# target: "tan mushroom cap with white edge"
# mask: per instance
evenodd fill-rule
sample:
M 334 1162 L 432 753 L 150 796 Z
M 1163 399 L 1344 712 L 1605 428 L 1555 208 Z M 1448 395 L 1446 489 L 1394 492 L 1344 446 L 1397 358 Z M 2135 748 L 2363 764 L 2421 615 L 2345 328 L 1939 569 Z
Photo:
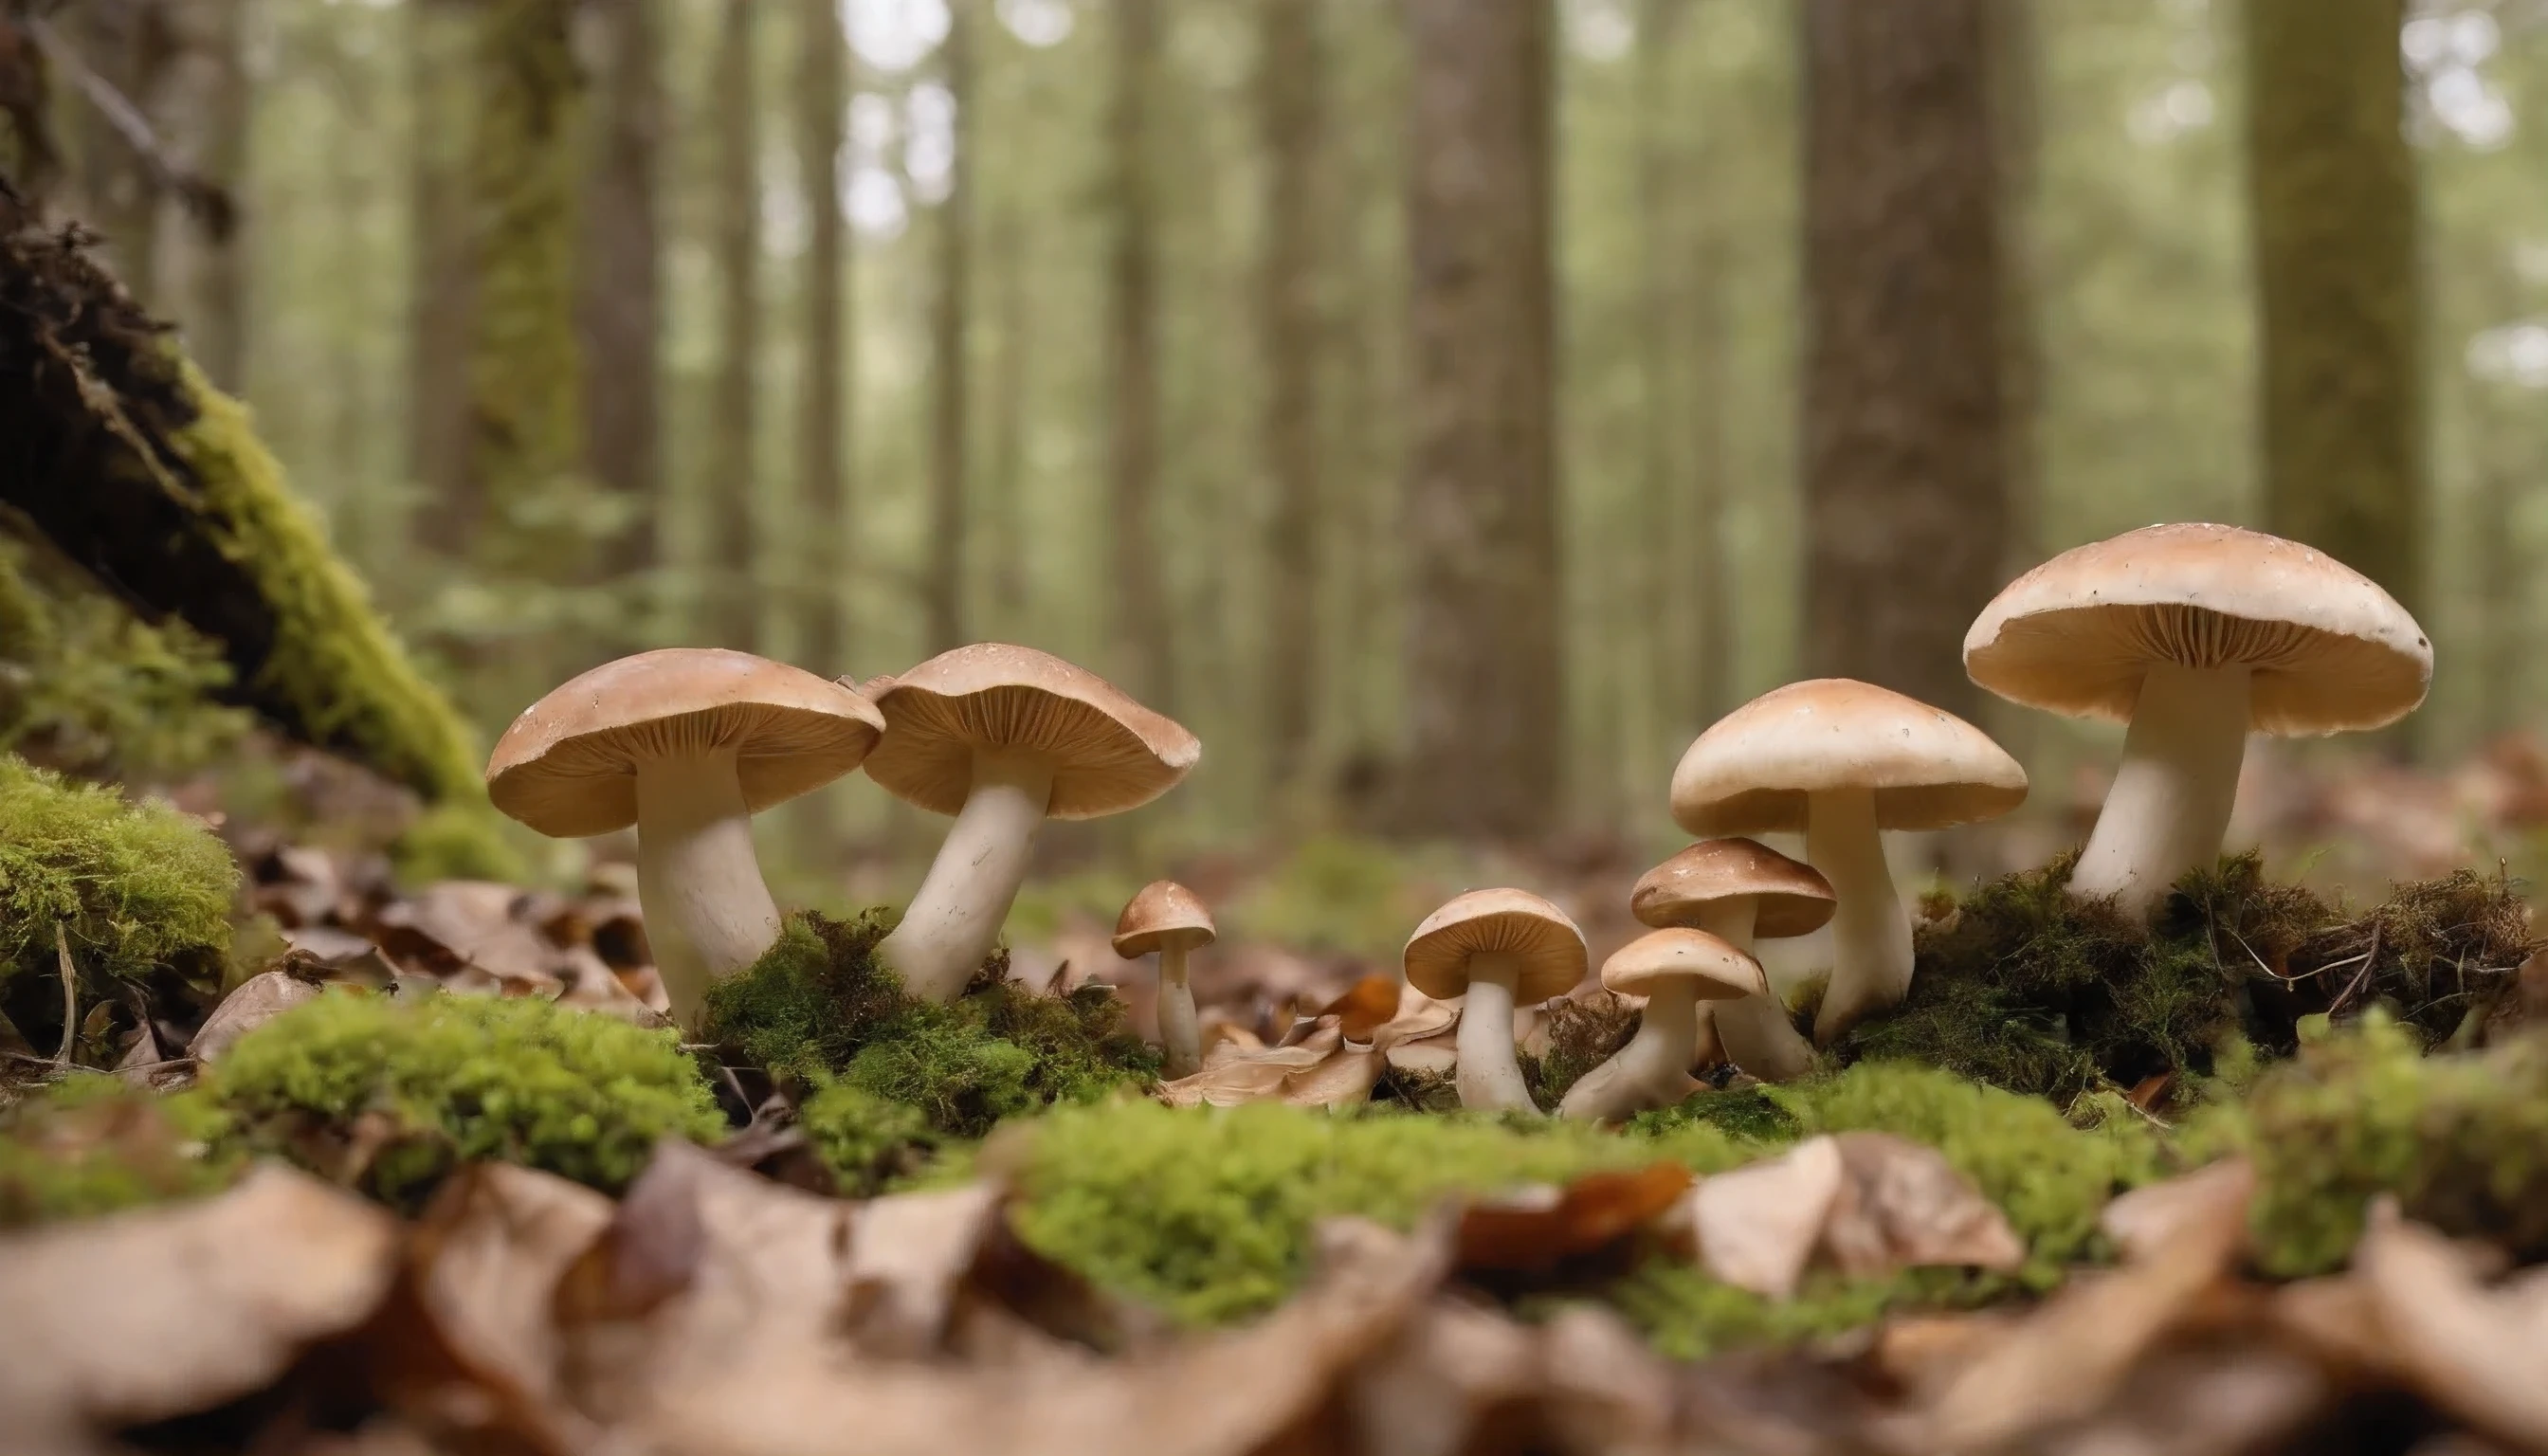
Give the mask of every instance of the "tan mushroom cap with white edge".
M 1085 670 L 1032 648 L 986 642 L 954 649 L 892 678 L 877 688 L 876 701 L 887 725 L 883 741 L 864 763 L 867 774 L 894 795 L 924 809 L 953 816 L 961 810 L 972 785 L 972 756 L 977 749 L 1038 753 L 1052 762 L 1054 774 L 1047 818 L 1091 819 L 1139 807 L 1176 785 L 1199 759 L 1201 745 L 1192 733 Z
M 1419 925 L 1404 949 L 1406 981 L 1427 996 L 1447 1000 L 1464 994 L 1469 983 L 1468 961 L 1475 955 L 1497 953 L 1515 956 L 1521 963 L 1514 996 L 1516 1006 L 1533 1005 L 1564 993 L 1584 980 L 1590 956 L 1581 929 L 1560 907 L 1537 895 L 1511 887 L 1468 891 L 1443 904 Z
M 2432 646 L 2412 616 L 2381 587 L 2320 551 L 2281 538 L 2217 523 L 2158 524 L 2070 550 L 2037 567 L 2003 590 L 1967 630 L 1963 659 L 1971 681 L 2006 699 L 2071 716 L 2131 719 L 2148 667 L 2167 662 L 2190 668 L 2249 667 L 2251 730 L 2286 736 L 2365 730 L 2393 723 L 2423 701 L 2432 672 Z
M 709 648 L 674 648 L 644 652 L 592 669 L 555 689 L 518 715 L 496 744 L 485 773 L 490 797 L 499 809 L 542 834 L 559 838 L 584 838 L 627 828 L 637 822 L 636 768 L 641 761 L 732 750 L 745 806 L 754 813 L 824 785 L 858 768 L 875 746 L 886 722 L 875 706 L 855 691 L 808 672 L 743 652 Z
M 1836 910 L 1836 896 L 1827 878 L 1819 870 L 1747 838 L 1722 838 L 1694 844 L 1644 873 L 1632 888 L 1631 912 L 1641 924 L 1657 928 L 1691 926 L 1699 912 L 1725 901 L 1751 897 L 1756 903 L 1756 938 L 1782 939 L 1807 935 L 1830 922 Z
M 1951 713 L 1873 684 L 1843 678 L 1793 682 L 1764 694 L 1710 725 L 1685 751 L 1673 775 L 1670 804 L 1677 823 L 1695 836 L 1726 836 L 1804 831 L 1810 794 L 1852 788 L 1872 789 L 1877 827 L 1890 830 L 1932 830 L 1994 818 L 2018 806 L 2027 794 L 2027 777 L 2021 766 L 1979 729 Z
M 1651 931 L 1614 953 L 1603 964 L 1599 977 L 1604 988 L 1623 995 L 1648 996 L 1667 978 L 1691 982 L 1700 1000 L 1724 1000 L 1771 993 L 1765 971 L 1756 958 L 1714 935 L 1690 928 L 1667 928 Z
M 1213 943 L 1218 932 L 1208 909 L 1194 893 L 1179 883 L 1164 879 L 1151 882 L 1136 894 L 1123 910 L 1111 944 L 1120 956 L 1130 959 L 1174 946 L 1189 950 Z

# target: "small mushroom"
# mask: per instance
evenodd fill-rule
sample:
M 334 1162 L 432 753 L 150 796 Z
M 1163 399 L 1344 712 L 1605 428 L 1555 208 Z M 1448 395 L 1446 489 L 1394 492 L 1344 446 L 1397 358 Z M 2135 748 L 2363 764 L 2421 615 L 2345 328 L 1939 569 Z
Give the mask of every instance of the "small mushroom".
M 908 803 L 956 818 L 901 922 L 876 951 L 916 998 L 953 1001 L 990 952 L 1025 874 L 1035 835 L 1043 820 L 1099 818 L 1144 805 L 1179 782 L 1200 757 L 1200 743 L 1187 729 L 1139 704 L 1094 675 L 1032 648 L 992 643 L 956 648 L 894 677 L 876 689 L 886 733 L 864 765 L 870 777 Z
M 1714 935 L 1691 928 L 1652 930 L 1610 956 L 1601 969 L 1601 984 L 1613 993 L 1646 997 L 1638 1031 L 1627 1045 L 1570 1089 L 1559 1110 L 1561 1116 L 1588 1121 L 1614 1121 L 1646 1109 L 1678 1103 L 1685 1093 L 1698 1039 L 1698 1004 L 1703 1000 L 1723 1004 L 1751 996 L 1767 1001 L 1769 987 L 1764 971 L 1754 956 Z
M 1814 868 L 1743 837 L 1694 844 L 1644 874 L 1632 890 L 1631 909 L 1638 922 L 1658 929 L 1680 927 L 1709 932 L 1739 951 L 1750 953 L 1757 939 L 1781 939 L 1807 935 L 1833 920 L 1836 899 L 1829 881 Z M 1711 1009 L 1715 1031 L 1728 1060 L 1763 1081 L 1786 1081 L 1804 1075 L 1812 1066 L 1812 1046 L 1795 1031 L 1783 1006 L 1766 991 L 1715 1003 Z
M 859 767 L 885 724 L 874 706 L 854 691 L 792 667 L 723 649 L 663 649 L 621 659 L 582 674 L 523 711 L 500 738 L 486 770 L 490 799 L 506 814 L 549 837 L 589 837 L 636 826 L 638 896 L 673 1016 L 682 1026 L 694 1027 L 709 981 L 751 965 L 775 940 L 780 918 L 756 863 L 750 815 L 821 786 Z
M 2218 857 L 2233 805 L 2247 734 L 2320 735 L 2383 727 L 2412 711 L 2425 697 L 2432 670 L 2432 647 L 2411 614 L 2377 585 L 2322 553 L 2290 541 L 2226 525 L 2178 523 L 2149 526 L 2057 555 L 2011 584 L 1984 610 L 1966 634 L 1963 660 L 1972 681 L 2006 699 L 2063 714 L 2128 722 L 2121 762 L 2094 831 L 2071 875 L 2070 891 L 2082 897 L 2118 896 L 2125 909 L 2146 913 L 2178 878 Z
M 1436 999 L 1464 998 L 1456 1040 L 1455 1085 L 1463 1107 L 1536 1112 L 1515 1056 L 1512 1026 L 1516 1004 L 1533 1005 L 1566 992 L 1584 979 L 1590 957 L 1581 931 L 1565 912 L 1547 900 L 1514 888 L 1467 891 L 1441 906 L 1419 925 L 1403 952 L 1406 978 L 1416 990 Z
M 1803 831 L 1810 864 L 1825 875 L 1836 896 L 1835 964 L 1815 1023 L 1815 1041 L 1827 1046 L 1860 1018 L 1902 1001 L 1913 971 L 1909 919 L 1884 859 L 1878 830 L 1931 830 L 1996 817 L 2023 802 L 2028 785 L 2023 768 L 1979 730 L 1956 716 L 1876 685 L 1828 678 L 1788 684 L 1755 699 L 1712 725 L 1685 750 L 1672 778 L 1672 810 L 1683 829 L 1701 837 Z
M 1183 885 L 1162 878 L 1143 887 L 1124 908 L 1111 944 L 1120 956 L 1130 959 L 1155 952 L 1158 956 L 1159 988 L 1157 1017 L 1165 1058 L 1163 1076 L 1171 1080 L 1191 1075 L 1201 1067 L 1201 1050 L 1196 1009 L 1187 973 L 1187 954 L 1216 940 L 1215 922 L 1202 901 Z

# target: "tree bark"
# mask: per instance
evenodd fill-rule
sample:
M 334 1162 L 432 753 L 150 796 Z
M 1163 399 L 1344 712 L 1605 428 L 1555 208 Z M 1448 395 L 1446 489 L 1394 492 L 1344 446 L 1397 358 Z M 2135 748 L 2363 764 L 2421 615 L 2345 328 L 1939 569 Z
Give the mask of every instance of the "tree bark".
M 847 430 L 850 412 L 850 239 L 841 204 L 839 183 L 846 151 L 845 118 L 850 95 L 850 53 L 834 0 L 800 0 L 795 150 L 810 224 L 804 264 L 805 355 L 799 421 L 799 521 L 805 538 L 797 567 L 800 618 L 796 653 L 806 666 L 825 677 L 852 671 L 845 583 L 856 572 L 856 546 L 845 530 L 849 486 Z
M 1308 771 L 1323 690 L 1319 627 L 1320 477 L 1318 400 L 1321 315 L 1316 176 L 1324 133 L 1319 0 L 1260 0 L 1257 91 L 1259 143 L 1264 162 L 1264 232 L 1258 264 L 1258 328 L 1266 381 L 1261 442 L 1273 496 L 1266 531 L 1265 652 L 1261 689 L 1266 717 L 1269 786 L 1278 793 L 1297 788 Z
M 2260 414 L 2264 448 L 2265 517 L 2272 531 L 2317 546 L 2379 583 L 2412 611 L 2421 603 L 2425 520 L 2416 241 L 2418 218 L 2414 161 L 2402 130 L 2402 87 L 2398 44 L 2405 0 L 2250 0 L 2246 13 L 2250 215 L 2260 316 Z
M 586 178 L 579 310 L 581 353 L 599 383 L 584 393 L 587 463 L 597 484 L 616 498 L 629 519 L 601 551 L 599 565 L 611 579 L 626 580 L 647 572 L 656 562 L 658 521 L 663 508 L 659 344 L 664 310 L 659 172 L 665 126 L 660 0 L 591 0 L 598 34 L 594 120 Z
M 713 187 L 716 289 L 720 312 L 720 356 L 712 404 L 711 435 L 719 497 L 709 513 L 712 521 L 703 596 L 703 628 L 713 645 L 749 652 L 758 647 L 760 594 L 756 579 L 757 412 L 761 249 L 755 0 L 724 0 L 714 68 L 715 92 L 711 102 L 716 174 Z
M 1028 378 L 1034 343 L 1033 299 L 1026 285 L 1025 225 L 1019 204 L 1013 198 L 1002 205 L 989 230 L 990 270 L 994 281 L 997 348 L 992 365 L 989 408 L 991 432 L 986 530 L 994 633 L 1014 636 L 1021 628 L 1028 596 L 1023 492 Z
M 1410 589 L 1407 652 L 1409 753 L 1400 819 L 1410 833 L 1520 836 L 1547 826 L 1558 804 L 1563 700 L 1554 436 L 1554 310 L 1551 229 L 1552 12 L 1544 0 L 1481 6 L 1470 0 L 1409 0 L 1411 104 L 1407 221 L 1410 257 L 1410 431 L 1406 527 Z
M 1983 0 L 1927 0 L 1917 5 L 1869 5 L 1851 0 L 1805 0 L 1804 22 L 1806 342 L 1802 412 L 1808 546 L 1805 580 L 1807 655 L 1813 673 L 1871 681 L 1969 718 L 1980 698 L 1961 671 L 1960 642 L 1970 620 L 2000 586 L 2007 512 L 1996 198 Z
M 119 276 L 146 305 L 159 303 L 152 295 L 158 196 L 145 162 L 96 105 L 74 95 L 71 139 L 75 156 L 75 215 L 103 235 L 105 254 Z M 169 58 L 170 39 L 164 0 L 88 0 L 65 13 L 65 32 L 82 64 L 145 116 Z
M 969 259 L 974 92 L 970 72 L 970 21 L 964 0 L 956 0 L 949 6 L 949 26 L 942 51 L 944 82 L 954 102 L 954 147 L 947 195 L 939 207 L 936 293 L 933 312 L 933 375 L 931 476 L 931 552 L 925 592 L 928 629 L 933 652 L 950 650 L 966 642 L 964 605 L 968 531 L 967 486 Z
M 1158 45 L 1158 0 L 1114 0 L 1115 67 L 1110 125 L 1113 169 L 1108 319 L 1113 398 L 1110 421 L 1112 630 L 1119 678 L 1132 694 L 1160 711 L 1175 711 L 1173 637 L 1155 517 L 1158 435 L 1156 215 L 1148 111 Z
M 245 0 L 189 0 L 166 13 L 167 61 L 150 104 L 154 126 L 175 166 L 235 196 L 245 177 L 249 103 L 243 48 Z M 163 192 L 157 200 L 156 253 L 152 295 L 180 324 L 192 355 L 216 387 L 236 392 L 244 374 L 245 267 L 234 216 L 217 222 L 175 195 Z
M 429 503 L 415 514 L 416 535 L 429 549 L 447 558 L 466 557 L 475 539 L 483 507 L 470 467 L 470 340 L 479 292 L 466 170 L 472 112 L 470 0 L 414 0 L 405 7 L 411 127 L 409 139 L 410 283 L 409 309 L 408 450 L 410 474 Z

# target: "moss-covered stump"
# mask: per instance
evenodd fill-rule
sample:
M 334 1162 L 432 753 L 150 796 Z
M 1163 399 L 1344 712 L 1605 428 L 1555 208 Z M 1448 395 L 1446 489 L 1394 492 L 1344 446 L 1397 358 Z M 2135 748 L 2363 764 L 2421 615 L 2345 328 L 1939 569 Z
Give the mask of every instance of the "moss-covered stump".
M 2507 880 L 2464 870 L 2440 879 L 2397 885 L 2383 902 L 2363 912 L 2264 878 L 2258 857 L 2247 854 L 2185 877 L 2146 927 L 2118 914 L 2110 903 L 2074 901 L 2065 891 L 2073 857 L 1928 903 L 1915 930 L 1916 974 L 1903 1006 L 1858 1027 L 1838 1048 L 1843 1059 L 1893 1058 L 1947 1067 L 1977 1080 L 2066 1103 L 2098 1088 L 2133 1088 L 2158 1076 L 2182 1086 L 2212 1073 L 2216 1047 L 2236 1037 L 2270 1057 L 2292 1052 L 2303 1018 L 2386 1006 L 2429 1046 L 2480 1028 L 2517 1003 L 2517 969 L 2535 948 L 2525 908 Z
M 340 989 L 294 1009 L 243 1037 L 207 1075 L 204 1086 L 234 1123 L 230 1143 L 243 1150 L 279 1155 L 403 1208 L 416 1208 L 449 1169 L 468 1160 L 513 1161 L 616 1194 L 638 1174 L 663 1137 L 713 1143 L 727 1126 L 700 1068 L 672 1032 L 648 1030 L 539 1000 L 433 994 L 414 1002 Z

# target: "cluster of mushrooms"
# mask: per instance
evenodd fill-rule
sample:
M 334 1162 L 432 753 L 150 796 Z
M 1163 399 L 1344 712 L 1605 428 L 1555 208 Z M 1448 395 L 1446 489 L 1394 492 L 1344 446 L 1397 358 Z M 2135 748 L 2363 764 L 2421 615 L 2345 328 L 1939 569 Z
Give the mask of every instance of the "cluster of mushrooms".
M 751 964 L 775 939 L 779 920 L 754 861 L 748 816 L 863 767 L 888 792 L 956 820 L 881 957 L 918 997 L 952 999 L 995 944 L 1043 819 L 1099 817 L 1144 804 L 1181 780 L 1200 755 L 1194 736 L 1086 672 L 1028 648 L 980 643 L 855 686 L 737 652 L 680 649 L 641 654 L 584 674 L 525 711 L 498 744 L 487 776 L 497 805 L 544 834 L 579 837 L 637 827 L 641 899 L 675 1017 L 692 1026 L 709 980 Z M 2004 815 L 2026 798 L 2026 773 L 2002 748 L 1961 718 L 1871 683 L 1829 678 L 1782 685 L 1723 717 L 1687 747 L 1670 784 L 1674 820 L 1699 840 L 1638 880 L 1629 905 L 1648 933 L 1607 958 L 1602 986 L 1643 1003 L 1635 1038 L 1566 1094 L 1560 1115 L 1605 1121 L 1680 1101 L 1716 1056 L 1763 1081 L 1792 1078 L 1858 1020 L 1901 1002 L 1913 976 L 1910 919 L 1885 863 L 1881 832 L 1937 830 Z M 2317 550 L 2260 533 L 2215 524 L 2161 524 L 2062 553 L 2005 588 L 1966 633 L 1962 660 L 1973 682 L 2018 704 L 2129 723 L 2120 768 L 2068 889 L 2144 914 L 2176 879 L 2220 853 L 2249 733 L 2319 735 L 2385 727 L 2419 705 L 2430 682 L 2431 647 L 2411 615 L 2381 588 Z M 1534 1112 L 1511 1035 L 1515 1010 L 1566 994 L 1587 975 L 1584 934 L 1559 906 L 1518 888 L 1460 894 L 1419 925 L 1403 953 L 1408 986 L 1460 1004 L 1455 1084 L 1464 1107 Z M 1184 961 L 1215 935 L 1209 910 L 1183 887 L 1160 880 L 1128 904 L 1114 943 L 1121 956 L 1160 956 L 1160 1029 L 1170 1077 L 1198 1069 L 1197 1022 Z M 1810 933 L 1832 926 L 1832 971 L 1807 1043 L 1773 992 L 1753 943 Z M 1748 836 L 1801 833 L 1803 863 Z

